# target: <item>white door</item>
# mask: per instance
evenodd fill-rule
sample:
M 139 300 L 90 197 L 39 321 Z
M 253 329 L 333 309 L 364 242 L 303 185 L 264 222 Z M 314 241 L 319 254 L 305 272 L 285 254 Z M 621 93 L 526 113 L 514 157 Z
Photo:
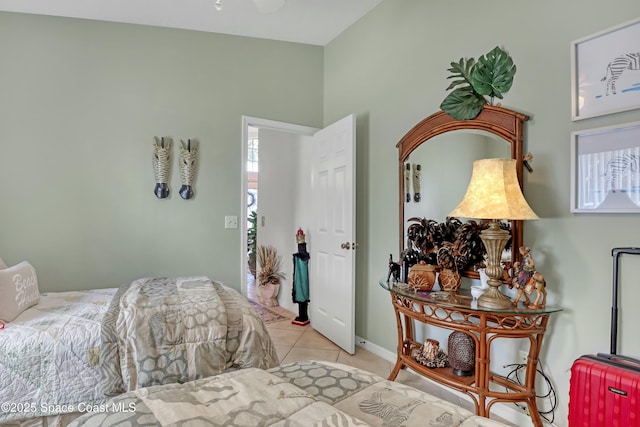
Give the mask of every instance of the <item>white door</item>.
M 312 239 L 310 247 L 311 252 L 310 271 L 310 312 L 311 326 L 350 354 L 355 353 L 355 168 L 355 115 L 350 115 L 323 129 L 313 135 L 314 157 L 312 163 L 311 191 L 314 216 Z

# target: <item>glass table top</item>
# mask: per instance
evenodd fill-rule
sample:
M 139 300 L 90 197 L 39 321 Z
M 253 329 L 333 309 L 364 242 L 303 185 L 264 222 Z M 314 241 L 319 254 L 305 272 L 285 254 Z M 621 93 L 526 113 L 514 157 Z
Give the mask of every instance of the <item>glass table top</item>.
M 528 314 L 526 315 L 552 313 L 562 311 L 561 307 L 552 306 L 548 305 L 544 308 L 530 309 L 524 306 L 521 301 L 517 306 L 502 310 L 478 306 L 477 301 L 473 299 L 469 289 L 460 289 L 455 292 L 441 291 L 437 290 L 427 291 L 417 291 L 411 288 L 408 284 L 402 283 L 392 283 L 381 277 L 379 283 L 382 288 L 396 295 L 413 299 L 419 302 L 430 303 L 464 309 L 469 309 L 481 312 L 512 314 Z

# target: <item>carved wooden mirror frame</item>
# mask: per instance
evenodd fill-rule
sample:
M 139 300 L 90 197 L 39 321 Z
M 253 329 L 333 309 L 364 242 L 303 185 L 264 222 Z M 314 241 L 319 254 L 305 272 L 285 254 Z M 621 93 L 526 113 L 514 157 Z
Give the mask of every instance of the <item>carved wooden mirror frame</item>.
M 510 144 L 511 158 L 516 159 L 516 168 L 520 187 L 523 188 L 523 124 L 529 117 L 523 114 L 497 106 L 486 105 L 476 118 L 469 120 L 458 120 L 454 119 L 443 111 L 439 111 L 423 120 L 413 127 L 396 145 L 399 151 L 399 241 L 400 253 L 404 251 L 406 228 L 405 220 L 404 183 L 404 165 L 410 154 L 423 143 L 438 135 L 455 130 L 479 130 L 488 132 L 503 139 Z M 511 221 L 512 241 L 512 261 L 518 260 L 519 256 L 518 248 L 523 244 L 523 226 L 522 221 Z M 478 273 L 469 271 L 462 274 L 468 277 L 478 278 Z

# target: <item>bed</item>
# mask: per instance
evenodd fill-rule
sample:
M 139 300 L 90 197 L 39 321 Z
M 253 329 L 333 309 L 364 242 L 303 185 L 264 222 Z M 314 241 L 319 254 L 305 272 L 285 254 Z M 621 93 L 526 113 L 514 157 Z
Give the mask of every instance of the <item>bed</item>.
M 86 413 L 71 422 L 70 427 L 137 425 L 251 426 L 287 426 L 291 427 L 328 426 L 427 426 L 496 427 L 505 425 L 496 421 L 474 415 L 467 410 L 409 386 L 387 380 L 374 374 L 354 367 L 332 362 L 305 361 L 288 364 L 267 370 L 252 368 L 228 373 L 183 384 L 175 384 L 138 389 L 113 398 L 104 405 L 86 409 Z
M 119 288 L 41 294 L 38 303 L 20 314 L 0 331 L 0 403 L 4 404 L 0 411 L 0 424 L 21 420 L 51 417 L 49 423 L 61 414 L 77 412 L 78 405 L 101 405 L 111 396 L 148 386 L 191 381 L 229 371 L 253 367 L 263 369 L 278 366 L 278 358 L 265 325 L 246 299 L 233 289 L 204 277 L 185 277 L 181 278 L 142 278 Z

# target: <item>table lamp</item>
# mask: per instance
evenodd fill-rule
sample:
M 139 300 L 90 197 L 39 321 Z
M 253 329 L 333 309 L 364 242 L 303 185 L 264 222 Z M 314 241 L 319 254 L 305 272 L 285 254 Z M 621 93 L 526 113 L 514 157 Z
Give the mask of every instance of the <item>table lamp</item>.
M 483 159 L 474 161 L 471 179 L 465 197 L 449 216 L 456 217 L 490 220 L 489 227 L 481 232 L 480 237 L 487 251 L 486 273 L 489 278 L 488 283 L 490 287 L 478 300 L 478 306 L 495 309 L 506 309 L 512 306 L 510 299 L 499 291 L 499 287 L 502 283 L 503 268 L 500 264 L 503 250 L 510 237 L 510 233 L 500 228 L 499 220 L 526 220 L 539 219 L 527 203 L 522 193 L 516 173 L 516 159 L 499 159 Z

